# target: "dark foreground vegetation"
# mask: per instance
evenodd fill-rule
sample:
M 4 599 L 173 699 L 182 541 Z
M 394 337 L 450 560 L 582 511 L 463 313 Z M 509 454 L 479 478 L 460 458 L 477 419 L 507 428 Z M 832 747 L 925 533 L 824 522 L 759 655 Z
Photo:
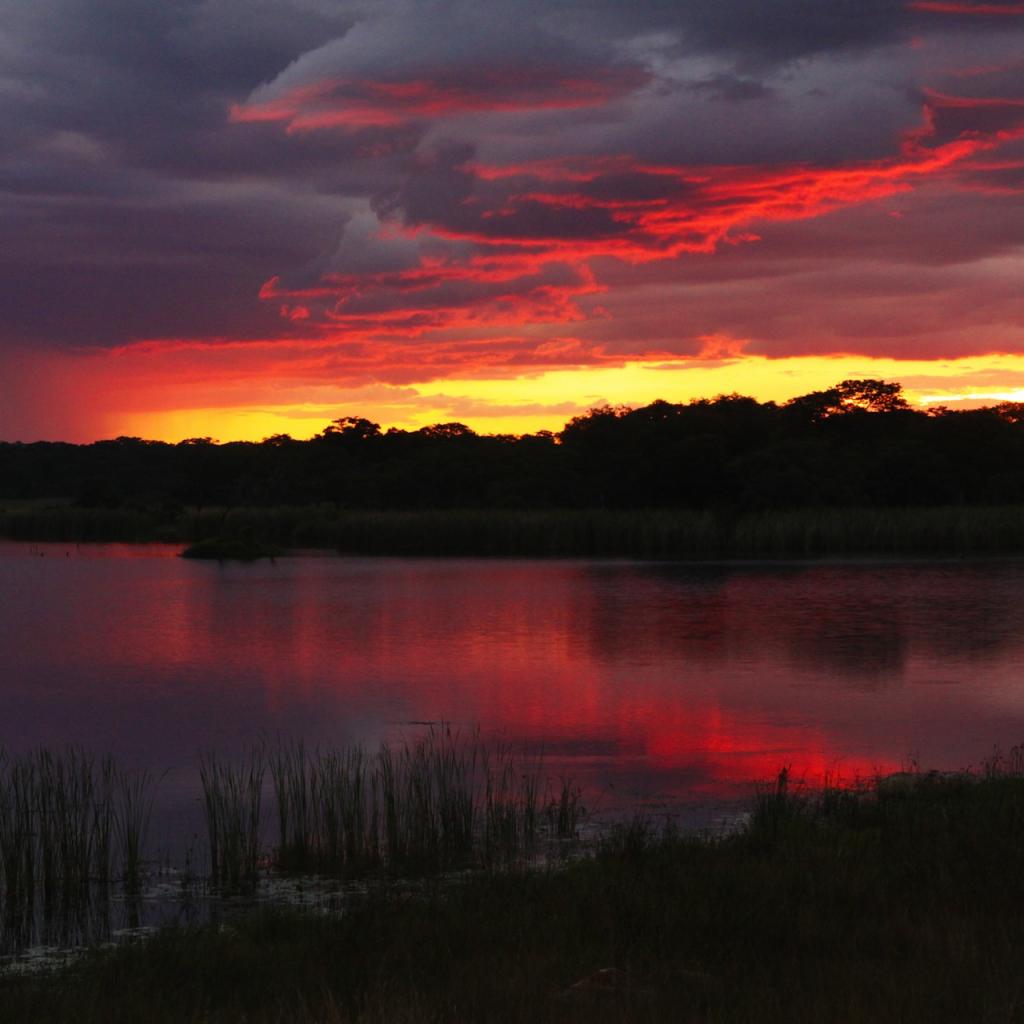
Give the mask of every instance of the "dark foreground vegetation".
M 410 431 L 386 430 L 360 417 L 341 417 L 308 442 L 277 435 L 256 443 L 192 439 L 175 444 L 126 437 L 85 445 L 0 443 L 0 533 L 32 540 L 169 540 L 226 544 L 336 546 L 348 551 L 489 554 L 723 555 L 835 547 L 856 551 L 905 546 L 908 533 L 945 549 L 960 543 L 1022 547 L 1019 507 L 1024 506 L 1024 405 L 1011 402 L 979 410 L 911 409 L 897 384 L 859 379 L 779 405 L 731 394 L 681 405 L 658 401 L 644 408 L 598 408 L 572 420 L 558 433 L 483 436 L 456 422 Z M 993 522 L 994 509 L 1015 506 L 1012 529 Z M 913 513 L 925 511 L 923 535 Z
M 213 881 L 236 892 L 255 886 L 263 865 L 280 872 L 314 873 L 343 878 L 422 876 L 446 871 L 511 865 L 529 860 L 547 844 L 563 845 L 575 839 L 581 810 L 580 791 L 565 777 L 554 783 L 544 777 L 540 760 L 517 757 L 509 747 L 434 726 L 420 736 L 394 745 L 383 743 L 374 753 L 361 746 L 311 751 L 301 742 L 260 743 L 241 761 L 228 762 L 208 754 L 200 769 Z M 264 808 L 265 776 L 272 782 L 272 808 Z M 265 825 L 270 825 L 272 837 L 265 843 Z
M 540 856 L 564 856 L 575 846 L 582 809 L 580 792 L 569 779 L 545 777 L 540 759 L 517 756 L 509 747 L 437 726 L 420 735 L 370 751 L 359 745 L 337 749 L 308 749 L 303 743 L 263 740 L 242 757 L 229 760 L 210 752 L 201 758 L 199 777 L 205 820 L 205 848 L 193 850 L 179 896 L 251 900 L 263 881 L 285 874 L 348 880 L 424 878 L 446 872 L 502 868 L 530 863 Z M 37 750 L 13 758 L 0 753 L 0 955 L 16 954 L 35 944 L 76 945 L 109 938 L 112 925 L 111 903 L 144 899 L 152 863 L 146 849 L 149 821 L 159 781 L 148 772 L 126 773 L 109 757 L 98 759 L 76 747 L 61 751 Z
M 540 1021 L 974 1022 L 1024 1020 L 1020 966 L 1024 952 L 1024 784 L 1019 765 L 995 763 L 983 775 L 946 777 L 919 775 L 883 780 L 866 789 L 832 789 L 810 798 L 792 790 L 784 772 L 775 787 L 761 795 L 748 829 L 710 842 L 634 822 L 607 839 L 595 856 L 548 869 L 492 871 L 398 895 L 373 888 L 335 917 L 272 910 L 228 915 L 210 927 L 163 932 L 147 943 L 92 955 L 70 969 L 47 977 L 0 978 L 0 1005 L 5 1022 Z

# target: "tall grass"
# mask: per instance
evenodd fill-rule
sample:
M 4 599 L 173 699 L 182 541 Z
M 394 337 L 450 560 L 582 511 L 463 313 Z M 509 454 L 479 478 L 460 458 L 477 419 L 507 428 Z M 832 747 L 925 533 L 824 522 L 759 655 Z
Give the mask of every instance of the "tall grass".
M 544 790 L 540 763 L 515 757 L 510 748 L 442 727 L 368 751 L 361 745 L 331 750 L 310 750 L 303 742 L 261 742 L 236 762 L 211 753 L 201 758 L 199 772 L 209 845 L 209 879 L 223 891 L 253 892 L 263 869 L 353 877 L 369 874 L 420 875 L 456 869 L 513 866 L 539 853 L 543 839 L 561 845 L 575 837 L 580 792 L 564 779 L 559 791 Z M 77 747 L 11 756 L 0 750 L 0 946 L 22 945 L 42 927 L 54 935 L 83 933 L 98 907 L 106 907 L 114 890 L 137 899 L 148 876 L 146 846 L 157 779 L 150 771 L 126 772 L 110 756 L 98 759 Z M 268 788 L 274 793 L 270 814 L 265 799 Z M 274 825 L 275 839 L 267 845 L 265 834 Z
M 358 744 L 343 751 L 322 753 L 317 760 L 320 783 L 317 809 L 319 826 L 317 847 L 311 853 L 319 869 L 335 875 L 357 874 L 380 862 L 379 808 L 374 780 L 374 767 L 364 748 Z M 287 856 L 278 851 L 279 863 L 288 866 Z
M 16 540 L 83 542 L 138 542 L 162 540 L 173 541 L 178 539 L 176 522 L 155 512 L 132 509 L 87 508 L 65 503 L 48 505 L 33 504 L 32 506 L 0 509 L 0 535 Z
M 211 878 L 218 884 L 235 889 L 253 887 L 257 881 L 261 851 L 261 835 L 263 780 L 266 766 L 263 746 L 254 748 L 248 761 L 238 765 L 228 763 L 212 752 L 201 759 L 200 772 L 209 841 Z
M 145 842 L 154 781 L 149 773 L 127 774 L 108 756 L 97 762 L 92 755 L 71 746 L 62 751 L 38 750 L 14 757 L 0 751 L 0 915 L 4 932 L 19 935 L 30 931 L 39 916 L 45 921 L 85 917 L 96 896 L 106 895 L 115 877 L 130 891 L 137 891 L 145 874 Z
M 561 844 L 574 839 L 582 808 L 579 790 L 563 779 L 556 794 L 542 788 L 541 765 L 516 757 L 507 745 L 485 743 L 477 734 L 466 736 L 444 725 L 396 743 L 382 743 L 374 755 L 360 745 L 338 750 L 309 750 L 302 741 L 268 743 L 252 751 L 247 759 L 232 768 L 208 758 L 203 767 L 212 876 L 220 883 L 234 884 L 255 879 L 259 841 L 258 793 L 264 764 L 269 766 L 274 798 L 275 840 L 267 862 L 278 870 L 349 876 L 383 872 L 395 875 L 421 874 L 460 868 L 508 865 L 538 853 L 542 839 Z
M 743 557 L 816 557 L 829 555 L 974 554 L 1017 552 L 1024 550 L 1024 508 L 1017 506 L 945 506 L 905 508 L 837 508 L 769 511 L 740 517 L 734 523 L 725 543 L 724 554 Z
M 463 742 L 457 733 L 443 729 L 433 729 L 413 742 L 405 742 L 396 748 L 384 743 L 378 754 L 374 780 L 382 812 L 384 832 L 380 846 L 392 871 L 440 869 L 462 865 L 470 860 L 473 850 L 476 803 L 476 771 L 479 754 L 477 742 Z
M 301 870 L 311 865 L 319 842 L 317 812 L 322 786 L 320 765 L 310 762 L 303 741 L 279 745 L 270 752 L 270 767 L 278 809 L 278 862 L 284 869 Z M 333 831 L 337 832 L 337 821 L 332 818 Z
M 120 852 L 121 876 L 126 891 L 131 894 L 138 894 L 143 877 L 145 841 L 151 817 L 153 801 L 153 776 L 147 769 L 131 775 L 121 773 L 116 781 L 118 798 L 114 804 L 112 816 L 115 834 Z
M 1021 964 L 1024 959 L 1024 776 L 1024 759 L 1010 752 L 972 776 L 914 773 L 814 795 L 787 772 L 767 786 L 747 826 L 712 840 L 637 820 L 606 836 L 590 857 L 575 859 L 553 871 L 478 872 L 454 885 L 420 885 L 414 898 L 374 886 L 348 900 L 342 914 L 314 914 L 267 906 L 223 926 L 176 929 L 93 958 L 63 977 L 0 979 L 0 1002 L 9 1020 L 164 1024 L 209 1020 L 271 1024 L 287 1021 L 396 1021 L 412 1024 L 447 1020 L 608 1024 L 621 1021 L 924 1024 L 1021 1020 Z
M 3 911 L 5 926 L 19 929 L 32 915 L 36 885 L 39 832 L 36 824 L 37 812 L 35 766 L 28 758 L 11 759 L 4 753 L 0 753 L 0 867 L 3 873 Z
M 253 544 L 332 548 L 345 554 L 525 557 L 615 557 L 678 558 L 720 554 L 724 548 L 723 523 L 709 512 L 696 510 L 567 510 L 551 509 L 341 510 L 331 506 L 243 508 L 184 513 L 175 525 L 181 539 L 196 542 L 235 536 Z
M 579 826 L 586 813 L 582 800 L 582 789 L 574 785 L 572 779 L 561 777 L 557 791 L 549 794 L 546 806 L 546 815 L 549 834 L 561 842 L 575 840 L 579 834 Z
M 93 758 L 71 747 L 62 755 L 43 750 L 35 754 L 36 799 L 37 805 L 36 825 L 38 832 L 44 906 L 47 911 L 81 905 L 87 902 L 97 820 L 97 794 Z
M 625 557 L 655 559 L 689 559 L 743 557 L 818 557 L 827 555 L 978 554 L 1024 551 L 1024 506 L 968 506 L 841 508 L 717 512 L 695 509 L 561 509 L 343 510 L 330 505 L 218 508 L 169 513 L 127 509 L 91 509 L 62 505 L 0 510 L 0 535 L 22 540 L 85 541 L 169 541 L 244 545 L 250 553 L 282 547 L 324 547 L 355 555 L 407 555 L 529 557 Z

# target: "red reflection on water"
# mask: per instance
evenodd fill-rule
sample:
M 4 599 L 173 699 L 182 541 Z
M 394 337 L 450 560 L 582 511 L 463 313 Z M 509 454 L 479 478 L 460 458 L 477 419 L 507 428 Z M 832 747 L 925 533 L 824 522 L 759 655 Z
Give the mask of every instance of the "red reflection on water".
M 1024 701 L 1017 678 L 1024 640 L 1021 565 L 682 567 L 590 563 L 295 559 L 249 566 L 221 566 L 161 558 L 34 555 L 25 547 L 0 552 L 0 576 L 13 599 L 0 608 L 0 645 L 9 653 L 0 699 L 8 746 L 81 741 L 160 766 L 190 763 L 201 749 L 238 749 L 267 731 L 325 743 L 367 742 L 419 728 L 407 723 L 444 720 L 542 753 L 551 774 L 568 774 L 599 790 L 705 799 L 729 796 L 789 765 L 795 777 L 818 783 L 826 774 L 848 780 L 898 769 L 912 757 L 928 767 L 961 767 L 1024 738 Z

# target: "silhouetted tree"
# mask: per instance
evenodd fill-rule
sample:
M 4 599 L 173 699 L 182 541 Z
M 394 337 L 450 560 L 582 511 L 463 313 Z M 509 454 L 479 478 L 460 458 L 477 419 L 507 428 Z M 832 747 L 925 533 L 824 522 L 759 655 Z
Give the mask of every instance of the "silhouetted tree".
M 834 388 L 840 399 L 842 412 L 854 409 L 880 413 L 909 410 L 909 406 L 902 394 L 902 386 L 898 383 L 892 383 L 874 379 L 844 380 Z
M 445 440 L 469 438 L 478 436 L 470 427 L 458 422 L 452 422 L 433 425 L 421 428 L 417 433 L 426 438 L 440 440 Z
M 659 400 L 639 408 L 600 406 L 570 420 L 558 434 L 480 435 L 461 422 L 440 423 L 412 431 L 388 429 L 356 415 L 336 418 L 309 442 L 276 433 L 258 443 L 219 443 L 201 436 L 174 445 L 127 436 L 81 446 L 61 443 L 0 444 L 0 498 L 68 497 L 93 506 L 161 509 L 174 507 L 322 503 L 364 508 L 533 507 L 689 507 L 729 511 L 791 507 L 1024 501 L 1024 403 L 1005 402 L 986 409 L 910 408 L 899 384 L 874 379 L 851 379 L 778 405 L 734 393 L 679 404 Z
M 381 429 L 379 425 L 364 418 L 348 416 L 333 420 L 321 433 L 318 437 L 329 440 L 339 439 L 364 441 L 381 436 Z

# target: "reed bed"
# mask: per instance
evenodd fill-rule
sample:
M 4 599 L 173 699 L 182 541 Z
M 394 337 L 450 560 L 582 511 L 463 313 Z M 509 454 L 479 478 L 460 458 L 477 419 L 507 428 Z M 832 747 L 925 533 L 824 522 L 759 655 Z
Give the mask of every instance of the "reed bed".
M 220 885 L 236 889 L 253 887 L 257 881 L 260 862 L 263 782 L 266 766 L 265 751 L 259 746 L 253 749 L 248 760 L 240 764 L 230 764 L 212 753 L 201 758 L 200 773 L 209 842 L 211 879 Z
M 517 758 L 506 745 L 486 745 L 477 735 L 466 737 L 446 727 L 435 727 L 418 737 L 395 744 L 383 743 L 373 756 L 363 747 L 310 752 L 302 742 L 282 742 L 253 753 L 253 764 L 268 762 L 275 796 L 277 844 L 269 859 L 278 870 L 351 876 L 368 873 L 417 874 L 468 867 L 506 865 L 537 854 L 542 839 L 563 844 L 575 838 L 583 810 L 581 791 L 563 778 L 556 792 L 544 783 L 540 763 Z M 222 846 L 222 818 L 210 822 L 210 834 Z
M 855 556 L 1012 553 L 1024 551 L 1024 505 L 781 509 L 758 511 L 680 509 L 551 509 L 347 510 L 328 505 L 220 508 L 167 512 L 127 509 L 97 509 L 62 506 L 0 509 L 0 535 L 23 541 L 169 541 L 220 546 L 229 553 L 240 544 L 247 558 L 289 547 L 322 547 L 353 555 L 403 555 L 501 557 L 621 557 L 659 559 Z
M 235 762 L 212 753 L 201 757 L 199 772 L 208 837 L 210 882 L 227 890 L 253 889 L 265 868 L 351 877 L 371 873 L 415 875 L 466 867 L 506 865 L 535 855 L 543 839 L 564 844 L 575 837 L 582 810 L 581 792 L 564 778 L 554 790 L 542 779 L 540 763 L 517 758 L 506 745 L 487 745 L 476 735 L 465 737 L 449 728 L 432 728 L 423 734 L 370 752 L 363 746 L 311 751 L 300 741 L 258 744 Z M 157 780 L 150 771 L 126 772 L 110 757 L 99 758 L 71 746 L 61 751 L 39 750 L 13 757 L 0 750 L 0 917 L 7 926 L 82 912 L 98 897 L 106 898 L 115 885 L 129 897 L 140 893 L 147 871 L 146 843 Z M 267 807 L 267 789 L 273 790 L 272 807 Z M 276 840 L 264 842 L 272 826 Z
M 113 509 L 91 508 L 63 503 L 48 505 L 34 504 L 27 507 L 0 508 L 0 535 L 15 540 L 50 542 L 125 542 L 178 541 L 177 525 L 174 520 L 158 512 L 124 508 Z
M 694 510 L 484 510 L 468 510 L 349 512 L 338 518 L 336 547 L 343 553 L 400 555 L 532 557 L 633 557 L 657 559 L 717 556 L 723 548 L 722 524 L 709 512 Z
M 110 801 L 107 807 L 113 821 L 114 831 L 121 857 L 121 875 L 126 891 L 132 894 L 138 894 L 143 880 L 145 860 L 145 841 L 152 813 L 154 778 L 151 772 L 144 770 L 131 775 L 116 772 L 110 762 L 107 758 L 104 765 L 111 764 L 108 776 L 110 789 L 118 798 Z
M 253 546 L 322 547 L 353 555 L 402 555 L 510 557 L 622 557 L 673 558 L 717 555 L 723 548 L 723 524 L 711 512 L 696 510 L 502 509 L 344 510 L 332 506 L 269 507 L 265 508 L 210 509 L 182 514 L 175 527 L 180 538 L 196 544 L 234 538 Z
M 139 890 L 145 866 L 145 843 L 152 803 L 154 778 L 147 772 L 135 774 L 124 771 L 109 756 L 98 760 L 81 749 L 70 747 L 62 751 L 37 750 L 14 758 L 0 751 L 0 915 L 5 931 L 20 932 L 41 916 L 44 920 L 85 914 L 97 893 L 106 894 L 115 882 L 129 891 Z
M 725 552 L 733 557 L 805 557 L 875 555 L 881 556 L 949 554 L 960 555 L 1022 552 L 1024 548 L 1024 508 L 1017 506 L 948 506 L 909 508 L 840 508 L 766 512 L 740 517 L 734 522 Z
M 542 779 L 540 762 L 517 758 L 506 745 L 486 745 L 476 734 L 466 737 L 448 728 L 432 728 L 421 735 L 369 751 L 360 744 L 341 749 L 311 750 L 301 741 L 260 742 L 238 760 L 211 753 L 200 758 L 199 776 L 208 835 L 209 869 L 206 881 L 223 894 L 252 894 L 269 871 L 351 878 L 368 876 L 419 877 L 457 869 L 507 867 L 522 864 L 540 852 L 542 841 L 562 851 L 575 837 L 582 812 L 581 791 L 564 779 L 553 789 Z M 42 749 L 13 757 L 0 750 L 0 951 L 21 948 L 45 935 L 73 943 L 102 934 L 103 912 L 116 892 L 130 909 L 143 891 L 149 868 L 146 845 L 157 779 L 151 771 L 126 772 L 112 759 L 71 747 L 58 751 Z
M 744 828 L 712 840 L 637 820 L 607 834 L 590 855 L 541 871 L 477 872 L 455 885 L 424 883 L 411 894 L 374 886 L 347 902 L 342 914 L 317 914 L 267 906 L 202 927 L 165 930 L 146 943 L 126 945 L 84 961 L 80 969 L 44 977 L 0 977 L 5 1020 L 170 1024 L 188 1020 L 259 1024 L 396 1021 L 413 1024 L 451 1020 L 607 1024 L 620 1021 L 925 1024 L 1021 1020 L 1024 883 L 1019 860 L 1024 844 L 1024 754 L 1018 749 L 971 774 L 908 773 L 812 794 L 785 772 L 765 787 Z

